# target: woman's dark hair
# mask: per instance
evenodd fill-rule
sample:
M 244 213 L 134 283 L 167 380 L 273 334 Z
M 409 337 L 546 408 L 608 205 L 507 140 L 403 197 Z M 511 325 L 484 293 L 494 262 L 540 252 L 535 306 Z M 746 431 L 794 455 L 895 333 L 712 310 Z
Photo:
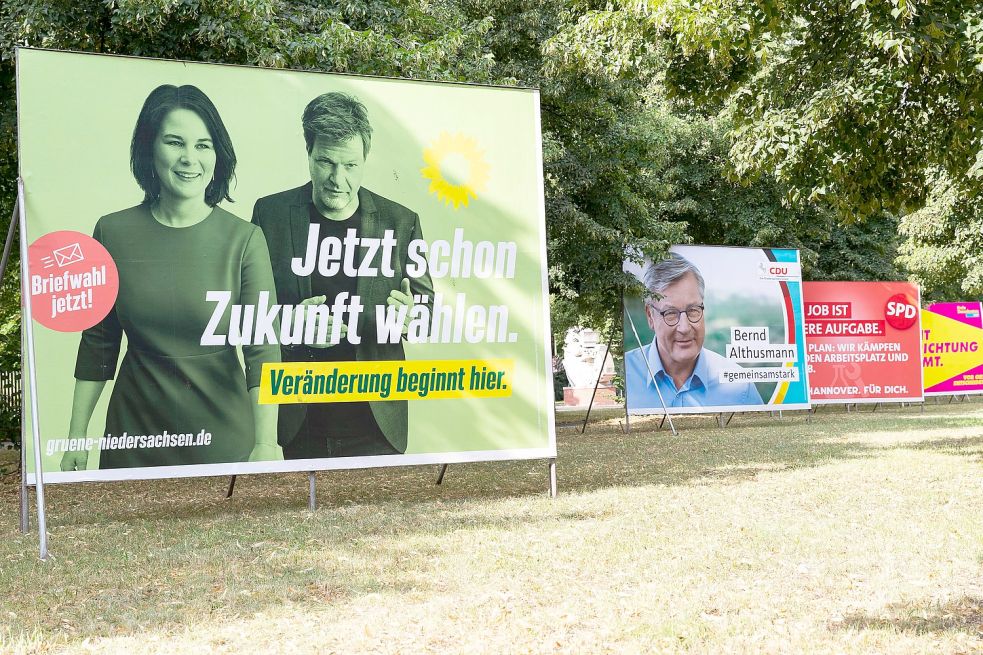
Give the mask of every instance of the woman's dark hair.
M 188 109 L 200 117 L 212 138 L 216 159 L 213 178 L 207 186 L 205 192 L 205 202 L 211 207 L 223 200 L 232 201 L 229 192 L 229 186 L 234 177 L 236 157 L 230 137 L 213 103 L 200 89 L 191 85 L 176 86 L 172 85 L 161 85 L 150 93 L 144 103 L 135 126 L 131 143 L 131 170 L 137 182 L 145 193 L 144 203 L 148 204 L 158 200 L 160 193 L 160 183 L 155 173 L 153 159 L 153 147 L 165 117 L 174 109 Z

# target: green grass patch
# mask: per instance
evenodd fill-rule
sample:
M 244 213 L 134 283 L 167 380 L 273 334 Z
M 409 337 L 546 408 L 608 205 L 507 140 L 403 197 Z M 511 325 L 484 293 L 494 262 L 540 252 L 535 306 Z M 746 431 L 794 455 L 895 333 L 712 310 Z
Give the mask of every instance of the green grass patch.
M 631 434 L 622 432 L 623 415 L 606 410 L 580 435 L 577 414 L 558 414 L 558 499 L 548 499 L 545 461 L 451 465 L 442 487 L 434 486 L 436 466 L 319 473 L 317 512 L 306 511 L 306 475 L 240 476 L 233 500 L 224 500 L 227 478 L 48 486 L 47 491 L 51 561 L 37 561 L 37 535 L 17 532 L 17 472 L 0 477 L 0 652 L 140 653 L 409 652 L 578 653 L 631 652 L 708 653 L 973 653 L 983 651 L 983 402 L 853 411 L 825 407 L 809 422 L 804 413 L 739 415 L 724 429 L 710 416 L 677 418 L 680 436 L 657 430 L 658 418 L 632 419 Z

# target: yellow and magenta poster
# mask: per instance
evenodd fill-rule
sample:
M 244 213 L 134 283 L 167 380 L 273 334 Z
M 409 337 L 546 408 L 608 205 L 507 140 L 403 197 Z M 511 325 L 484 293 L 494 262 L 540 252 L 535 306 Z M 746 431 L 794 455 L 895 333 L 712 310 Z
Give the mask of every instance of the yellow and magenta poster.
M 46 481 L 61 482 L 555 457 L 539 101 L 538 91 L 20 49 L 17 54 L 19 157 L 23 183 L 30 273 L 24 291 L 31 299 L 40 440 Z
M 981 315 L 981 302 L 948 302 L 929 305 L 923 312 L 922 325 L 922 363 L 924 374 L 925 395 L 930 396 L 975 394 L 983 392 L 983 319 Z

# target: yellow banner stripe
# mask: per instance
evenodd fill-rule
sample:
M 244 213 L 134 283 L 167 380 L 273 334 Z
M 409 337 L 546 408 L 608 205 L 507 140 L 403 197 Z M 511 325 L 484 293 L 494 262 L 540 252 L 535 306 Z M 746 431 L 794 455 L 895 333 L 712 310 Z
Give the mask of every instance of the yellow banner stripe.
M 263 365 L 259 399 L 261 404 L 280 404 L 444 399 L 459 398 L 496 398 L 512 396 L 514 359 L 481 359 L 477 360 L 455 360 L 304 362 L 267 363 Z
M 777 405 L 782 404 L 790 388 L 790 382 L 781 382 L 778 387 L 774 402 L 773 404 Z M 783 366 L 789 368 L 795 365 L 793 362 L 786 362 Z

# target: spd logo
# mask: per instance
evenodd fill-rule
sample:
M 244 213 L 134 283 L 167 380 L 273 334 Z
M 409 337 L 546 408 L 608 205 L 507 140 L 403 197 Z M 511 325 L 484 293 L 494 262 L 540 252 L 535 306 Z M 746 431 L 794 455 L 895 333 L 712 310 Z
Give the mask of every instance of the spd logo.
M 912 327 L 918 319 L 918 308 L 910 299 L 906 294 L 899 293 L 892 296 L 888 299 L 885 309 L 885 318 L 887 323 L 892 327 L 899 330 L 906 330 Z

